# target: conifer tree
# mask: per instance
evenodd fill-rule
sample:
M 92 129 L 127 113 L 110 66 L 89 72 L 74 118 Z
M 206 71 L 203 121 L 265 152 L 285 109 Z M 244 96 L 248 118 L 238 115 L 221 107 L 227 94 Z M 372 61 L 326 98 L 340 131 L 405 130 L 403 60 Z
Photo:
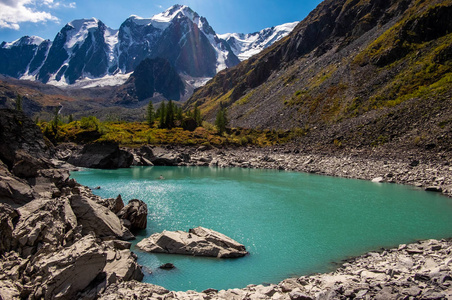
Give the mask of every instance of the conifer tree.
M 158 111 L 157 115 L 158 115 L 160 119 L 159 122 L 159 128 L 165 128 L 165 124 L 166 110 L 166 106 L 164 100 L 160 105 Z
M 170 99 L 166 109 L 166 115 L 164 125 L 165 123 L 165 128 L 170 129 L 174 127 L 175 125 L 174 121 L 175 117 L 175 105 L 172 101 Z
M 155 119 L 155 114 L 153 105 L 152 101 L 150 101 L 147 107 L 147 120 L 149 127 L 153 127 Z
M 197 103 L 196 103 L 194 108 L 193 117 L 198 127 L 202 125 L 202 119 L 200 110 Z
M 181 107 L 177 107 L 176 105 L 176 115 L 175 119 L 179 122 L 179 126 L 183 127 L 184 126 L 183 123 L 184 123 L 183 116 L 183 111 Z
M 59 112 L 60 108 L 59 107 L 55 107 L 54 112 L 54 116 L 52 122 L 52 129 L 55 135 L 57 134 L 59 124 L 60 120 Z
M 226 130 L 227 125 L 228 126 L 227 114 L 226 113 L 226 108 L 219 108 L 221 109 L 217 112 L 215 124 L 217 126 L 218 132 L 221 136 Z

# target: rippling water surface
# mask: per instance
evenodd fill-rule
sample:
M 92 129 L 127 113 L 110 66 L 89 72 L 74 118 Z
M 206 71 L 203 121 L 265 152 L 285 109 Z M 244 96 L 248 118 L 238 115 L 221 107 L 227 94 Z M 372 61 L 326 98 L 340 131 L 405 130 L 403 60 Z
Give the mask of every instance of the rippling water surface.
M 285 278 L 330 270 L 334 267 L 333 263 L 369 251 L 422 239 L 452 237 L 452 200 L 441 195 L 422 191 L 411 187 L 389 184 L 380 184 L 364 181 L 272 170 L 228 169 L 200 167 L 137 167 L 129 169 L 109 170 L 85 170 L 71 174 L 79 183 L 92 187 L 101 186 L 95 193 L 103 197 L 115 197 L 120 193 L 125 203 L 133 197 L 147 202 L 149 212 L 147 229 L 139 232 L 135 243 L 155 232 L 166 230 L 185 230 L 199 226 L 210 228 L 225 234 L 245 245 L 250 255 L 243 258 L 225 260 L 175 255 L 151 254 L 145 253 L 134 247 L 131 249 L 139 256 L 139 263 L 152 270 L 152 274 L 146 274 L 144 281 L 163 286 L 171 290 L 192 290 L 242 288 L 249 284 L 276 283 Z M 172 270 L 160 270 L 157 266 L 170 261 L 177 267 Z M 159 180 L 161 174 L 165 179 Z

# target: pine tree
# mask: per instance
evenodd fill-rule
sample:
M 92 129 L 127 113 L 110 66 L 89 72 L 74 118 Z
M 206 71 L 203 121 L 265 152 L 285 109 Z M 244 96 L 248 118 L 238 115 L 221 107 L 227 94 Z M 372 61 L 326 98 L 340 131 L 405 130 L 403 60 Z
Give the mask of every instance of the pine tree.
M 68 118 L 68 123 L 70 123 L 74 121 L 73 119 L 73 115 L 71 113 Z
M 176 105 L 176 114 L 175 118 L 178 122 L 180 127 L 183 127 L 184 126 L 184 122 L 183 111 L 181 107 L 177 107 Z
M 226 112 L 226 108 L 219 108 L 221 109 L 217 112 L 215 124 L 217 126 L 218 132 L 221 136 L 226 130 L 226 128 L 228 124 L 227 116 Z
M 196 123 L 198 127 L 201 126 L 202 126 L 202 119 L 200 110 L 197 103 L 196 102 L 194 109 L 193 116 Z
M 16 110 L 21 111 L 23 111 L 23 98 L 19 93 L 16 98 Z
M 174 121 L 175 119 L 175 105 L 172 101 L 170 99 L 166 109 L 166 115 L 164 125 L 165 123 L 165 128 L 170 129 L 174 127 L 175 125 Z
M 153 127 L 155 119 L 155 114 L 153 105 L 152 101 L 150 101 L 147 108 L 147 120 L 149 127 Z
M 60 120 L 59 112 L 60 108 L 59 107 L 55 107 L 54 112 L 54 116 L 52 122 L 52 129 L 55 135 L 57 134 L 59 124 Z
M 159 117 L 160 118 L 159 123 L 159 128 L 165 128 L 165 124 L 166 110 L 166 106 L 164 100 L 160 105 L 157 114 Z

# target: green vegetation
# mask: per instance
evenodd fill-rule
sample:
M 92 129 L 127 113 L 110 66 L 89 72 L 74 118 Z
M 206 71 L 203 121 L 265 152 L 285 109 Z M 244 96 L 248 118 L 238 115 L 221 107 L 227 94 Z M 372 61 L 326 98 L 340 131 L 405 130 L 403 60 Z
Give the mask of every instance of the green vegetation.
M 166 144 L 181 145 L 205 145 L 222 146 L 226 145 L 237 146 L 253 145 L 263 147 L 287 143 L 300 136 L 306 135 L 309 131 L 308 127 L 302 129 L 298 128 L 290 131 L 270 130 L 261 130 L 237 128 L 229 129 L 226 133 L 226 127 L 221 130 L 220 124 L 216 124 L 216 127 L 206 122 L 192 131 L 185 130 L 181 127 L 166 128 L 150 127 L 148 122 L 100 122 L 95 116 L 85 117 L 79 120 L 68 123 L 63 123 L 59 115 L 58 118 L 48 122 L 42 121 L 38 123 L 45 136 L 54 143 L 68 142 L 83 143 L 87 143 L 97 141 L 112 141 L 124 146 L 137 147 L 145 144 L 160 145 Z M 224 108 L 219 115 L 226 117 Z M 221 121 L 223 125 L 227 124 L 227 118 Z

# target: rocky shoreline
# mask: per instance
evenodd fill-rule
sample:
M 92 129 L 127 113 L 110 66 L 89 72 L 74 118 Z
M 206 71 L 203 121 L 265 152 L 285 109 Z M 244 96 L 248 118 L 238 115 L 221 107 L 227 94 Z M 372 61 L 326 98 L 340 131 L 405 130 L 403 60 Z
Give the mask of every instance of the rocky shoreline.
M 327 154 L 309 154 L 301 153 L 297 150 L 291 150 L 283 148 L 250 148 L 229 150 L 225 149 L 207 149 L 202 147 L 195 149 L 169 149 L 166 157 L 184 157 L 175 165 L 202 166 L 233 167 L 267 169 L 272 169 L 301 172 L 331 176 L 369 180 L 376 182 L 383 182 L 412 185 L 426 190 L 440 192 L 450 197 L 452 196 L 452 159 L 445 158 L 438 160 L 417 159 L 408 157 L 404 159 L 399 158 L 369 157 L 364 154 L 353 153 Z
M 215 149 L 207 146 L 189 148 L 144 146 L 138 149 L 123 149 L 114 144 L 91 147 L 91 150 L 75 145 L 61 145 L 56 148 L 46 143 L 37 127 L 22 114 L 16 111 L 0 111 L 0 139 L 9 143 L 0 144 L 0 275 L 0 299 L 227 299 L 443 299 L 452 298 L 451 282 L 452 242 L 430 240 L 376 253 L 370 253 L 346 262 L 334 272 L 284 280 L 280 283 L 266 286 L 251 285 L 243 289 L 172 292 L 163 288 L 139 282 L 144 277 L 135 254 L 130 251 L 131 244 L 125 240 L 133 239 L 132 231 L 146 226 L 147 207 L 141 200 L 133 199 L 125 207 L 120 195 L 115 199 L 103 199 L 94 195 L 90 189 L 70 180 L 68 171 L 74 168 L 63 161 L 71 160 L 105 167 L 126 167 L 134 165 L 204 166 L 279 169 L 386 182 L 409 184 L 452 196 L 452 168 L 448 159 L 432 159 L 369 157 L 358 153 L 336 154 L 307 154 L 290 148 L 266 148 Z M 83 155 L 91 157 L 85 160 Z
M 393 183 L 411 185 L 428 191 L 439 192 L 452 198 L 452 157 L 447 155 L 440 156 L 413 154 L 398 154 L 394 158 L 389 154 L 375 150 L 368 152 L 354 150 L 331 153 L 305 153 L 293 147 L 279 147 L 259 148 L 255 147 L 239 148 L 224 148 L 218 149 L 207 146 L 193 147 L 164 146 L 160 147 L 143 146 L 136 149 L 120 148 L 116 145 L 105 144 L 97 149 L 103 149 L 104 153 L 85 151 L 89 148 L 96 148 L 91 146 L 81 148 L 79 145 L 59 145 L 58 158 L 70 161 L 85 161 L 80 167 L 97 167 L 100 162 L 113 167 L 118 167 L 163 165 L 168 166 L 199 166 L 253 168 L 258 169 L 271 169 L 309 173 L 323 175 L 366 180 L 382 183 Z M 90 165 L 85 164 L 94 157 L 99 158 Z M 124 166 L 125 156 L 129 162 Z M 118 153 L 112 157 L 111 153 Z M 88 159 L 83 159 L 84 154 Z
M 379 252 L 371 252 L 352 259 L 344 263 L 334 272 L 287 279 L 277 284 L 265 285 L 250 285 L 242 289 L 217 290 L 209 289 L 202 292 L 189 291 L 183 292 L 170 291 L 158 286 L 133 281 L 110 285 L 100 297 L 105 300 L 128 299 L 259 299 L 303 300 L 320 299 L 378 299 L 382 300 L 401 299 L 451 299 L 452 295 L 452 240 L 427 240 L 415 244 L 403 245 L 393 249 L 385 249 Z

